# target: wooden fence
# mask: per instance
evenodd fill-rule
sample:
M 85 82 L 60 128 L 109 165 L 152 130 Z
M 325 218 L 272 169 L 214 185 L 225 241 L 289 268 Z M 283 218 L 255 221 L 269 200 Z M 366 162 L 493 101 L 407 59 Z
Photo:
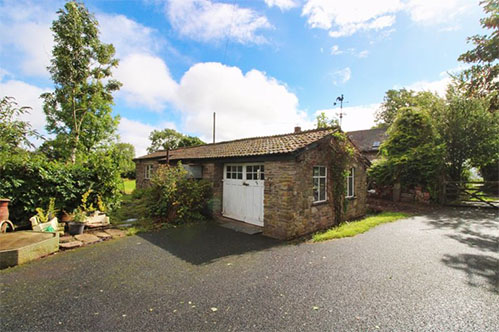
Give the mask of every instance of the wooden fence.
M 453 206 L 465 206 L 488 207 L 499 209 L 499 182 L 483 181 L 470 181 L 466 182 L 450 181 L 445 181 L 443 185 L 441 203 Z

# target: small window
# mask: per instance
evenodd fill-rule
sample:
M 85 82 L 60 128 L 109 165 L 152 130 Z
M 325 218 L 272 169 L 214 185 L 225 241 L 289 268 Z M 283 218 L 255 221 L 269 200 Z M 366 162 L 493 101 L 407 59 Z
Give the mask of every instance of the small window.
M 246 179 L 249 180 L 264 180 L 264 166 L 262 165 L 249 165 L 247 166 L 246 167 Z
M 145 167 L 145 179 L 151 179 L 153 172 L 153 165 L 151 164 L 147 164 Z
M 243 177 L 243 167 L 241 166 L 228 165 L 227 167 L 226 165 L 226 179 L 242 179 Z
M 313 186 L 314 202 L 319 202 L 326 201 L 327 199 L 326 191 L 327 185 L 327 171 L 326 167 L 322 166 L 315 166 L 313 169 Z
M 347 180 L 346 187 L 346 197 L 350 198 L 355 196 L 355 168 L 351 167 L 353 168 L 350 168 L 349 173 L 346 180 Z
M 375 148 L 379 148 L 380 146 L 380 142 L 379 141 L 375 141 L 375 143 L 374 141 L 372 147 Z

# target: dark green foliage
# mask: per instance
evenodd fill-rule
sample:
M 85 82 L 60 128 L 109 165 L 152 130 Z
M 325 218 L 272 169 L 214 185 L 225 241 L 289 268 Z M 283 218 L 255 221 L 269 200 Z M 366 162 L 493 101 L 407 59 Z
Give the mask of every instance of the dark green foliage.
M 453 84 L 449 86 L 447 96 L 447 107 L 437 114 L 434 119 L 438 130 L 446 146 L 445 158 L 448 176 L 451 180 L 458 181 L 463 179 L 463 174 L 469 166 L 468 164 L 479 168 L 489 164 L 499 159 L 499 114 L 496 112 L 488 112 L 488 104 L 485 100 L 466 97 L 465 93 L 459 89 L 458 85 Z
M 28 107 L 19 107 L 15 99 L 16 98 L 4 96 L 0 101 L 0 151 L 4 153 L 11 153 L 21 149 L 34 147 L 30 140 L 30 137 L 38 138 L 41 136 L 34 130 L 33 130 L 28 122 L 20 120 L 18 117 L 29 112 L 32 108 Z
M 154 130 L 150 133 L 149 138 L 151 142 L 151 146 L 146 150 L 150 153 L 161 150 L 168 150 L 175 149 L 180 147 L 184 147 L 201 145 L 206 144 L 197 137 L 185 135 L 174 130 L 166 128 L 162 130 Z
M 438 181 L 442 171 L 443 162 L 444 146 L 438 144 L 438 137 L 429 115 L 426 111 L 415 108 L 405 108 L 400 110 L 393 124 L 388 131 L 388 139 L 382 144 L 381 149 L 382 158 L 370 168 L 369 174 L 375 185 L 379 186 L 388 185 L 392 185 L 399 182 L 405 188 L 412 188 L 416 186 L 422 186 L 434 193 L 435 193 L 438 185 Z
M 116 143 L 111 146 L 111 150 L 110 152 L 112 157 L 115 161 L 119 168 L 122 178 L 135 178 L 135 163 L 132 161 L 135 156 L 135 150 L 133 145 L 128 143 Z
M 141 194 L 146 198 L 149 213 L 151 217 L 160 219 L 162 222 L 178 224 L 203 219 L 202 212 L 205 208 L 211 195 L 211 186 L 208 181 L 191 179 L 187 178 L 187 172 L 180 164 L 177 166 L 163 166 L 158 169 L 151 180 L 151 187 Z
M 52 51 L 52 57 L 51 64 L 48 68 L 55 86 L 55 92 L 41 94 L 44 101 L 44 111 L 47 117 L 47 131 L 56 135 L 57 140 L 65 143 L 54 146 L 65 150 L 60 155 L 69 155 L 72 162 L 76 162 L 77 154 L 86 154 L 113 138 L 119 119 L 111 116 L 113 100 L 112 93 L 120 89 L 121 83 L 112 79 L 112 69 L 118 65 L 118 61 L 114 57 L 115 50 L 112 44 L 103 44 L 99 39 L 98 23 L 94 16 L 85 8 L 83 4 L 70 1 L 65 4 L 64 8 L 58 11 L 59 17 L 52 23 L 55 45 Z
M 458 78 L 460 88 L 466 91 L 466 96 L 474 98 L 485 98 L 489 103 L 489 110 L 493 112 L 499 110 L 499 11 L 499 1 L 495 0 L 485 0 L 480 2 L 488 16 L 480 20 L 483 29 L 492 30 L 489 35 L 475 35 L 468 38 L 468 42 L 470 42 L 476 47 L 459 56 L 458 60 L 467 63 L 473 64 L 472 66 L 461 73 Z
M 377 127 L 388 127 L 393 123 L 400 109 L 408 107 L 418 107 L 426 110 L 432 113 L 436 112 L 444 106 L 444 100 L 431 92 L 426 91 L 420 92 L 416 92 L 412 90 L 402 89 L 398 90 L 388 90 L 385 95 L 381 108 L 376 114 Z
M 97 207 L 97 195 L 100 194 L 105 204 L 112 208 L 119 204 L 120 194 L 118 188 L 120 177 L 118 171 L 109 155 L 102 153 L 95 153 L 84 162 L 76 164 L 68 164 L 48 160 L 43 155 L 23 154 L 17 154 L 0 161 L 0 197 L 6 197 L 12 200 L 10 210 L 10 219 L 17 224 L 25 224 L 31 216 L 35 214 L 35 208 L 48 205 L 50 197 L 54 197 L 57 209 L 70 212 L 80 204 L 82 195 L 89 189 L 94 189 L 88 201 Z

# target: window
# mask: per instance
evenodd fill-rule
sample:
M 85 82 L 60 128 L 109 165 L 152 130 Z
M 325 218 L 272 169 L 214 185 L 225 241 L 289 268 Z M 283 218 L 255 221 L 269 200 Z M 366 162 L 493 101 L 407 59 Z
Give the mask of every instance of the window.
M 346 197 L 354 197 L 355 193 L 355 168 L 351 167 L 353 168 L 350 168 L 349 173 L 346 180 L 347 180 L 346 189 Z
M 246 179 L 249 180 L 264 180 L 264 165 L 250 165 L 246 166 Z
M 147 164 L 145 167 L 145 179 L 150 179 L 152 177 L 153 169 L 153 165 L 151 164 Z
M 243 179 L 243 166 L 226 165 L 226 179 Z
M 327 183 L 327 171 L 326 167 L 322 166 L 315 166 L 313 169 L 313 188 L 314 202 L 319 202 L 326 201 L 327 199 L 326 191 Z

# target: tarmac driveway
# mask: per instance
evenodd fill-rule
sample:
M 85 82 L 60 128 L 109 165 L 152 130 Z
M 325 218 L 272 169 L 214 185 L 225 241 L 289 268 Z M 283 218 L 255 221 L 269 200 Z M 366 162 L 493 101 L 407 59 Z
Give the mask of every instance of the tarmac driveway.
M 433 215 L 416 217 L 380 226 L 357 237 L 314 244 L 307 243 L 293 244 L 282 243 L 256 235 L 251 236 L 209 224 L 186 227 L 106 242 L 90 247 L 61 253 L 26 265 L 0 271 L 1 331 L 26 330 L 138 330 L 205 331 L 209 330 L 347 331 L 499 331 L 499 215 L 494 211 L 450 210 Z

